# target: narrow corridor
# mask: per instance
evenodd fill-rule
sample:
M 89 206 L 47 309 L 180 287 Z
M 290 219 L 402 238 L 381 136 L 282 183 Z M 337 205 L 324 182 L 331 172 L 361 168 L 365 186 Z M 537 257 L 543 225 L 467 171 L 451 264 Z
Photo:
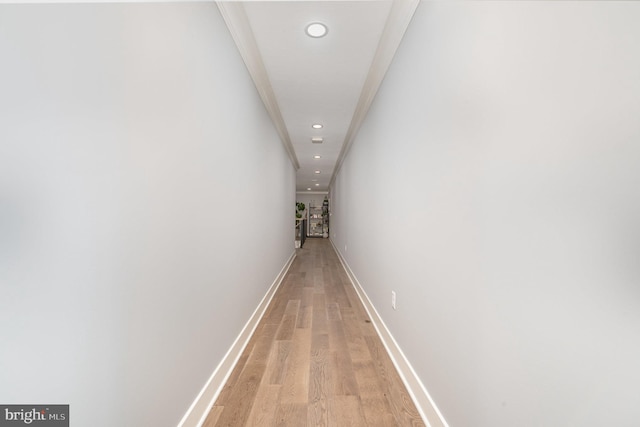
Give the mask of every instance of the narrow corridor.
M 296 258 L 234 370 L 204 423 L 204 427 L 223 426 L 425 426 L 422 421 L 357 295 L 329 241 L 325 239 L 308 239 Z

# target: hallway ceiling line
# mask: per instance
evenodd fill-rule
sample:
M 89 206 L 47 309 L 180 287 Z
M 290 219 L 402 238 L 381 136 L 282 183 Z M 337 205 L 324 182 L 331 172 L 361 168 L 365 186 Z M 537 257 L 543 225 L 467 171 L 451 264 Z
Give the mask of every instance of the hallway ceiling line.
M 329 184 L 329 189 L 333 185 L 344 160 L 359 129 L 362 124 L 389 67 L 419 3 L 419 0 L 394 0 L 371 66 L 350 125 L 346 135 Z
M 368 111 L 420 0 L 306 1 L 245 1 L 217 2 L 218 7 L 296 171 L 296 191 L 312 192 L 329 190 Z M 321 22 L 329 28 L 326 37 L 313 39 L 304 34 L 304 30 L 311 22 Z M 322 123 L 322 129 L 311 128 L 313 123 Z M 321 143 L 312 143 L 312 139 L 321 138 Z
M 275 126 L 284 147 L 296 171 L 301 167 L 299 163 L 271 84 L 246 14 L 242 2 L 217 2 L 218 7 L 253 81 L 264 104 Z

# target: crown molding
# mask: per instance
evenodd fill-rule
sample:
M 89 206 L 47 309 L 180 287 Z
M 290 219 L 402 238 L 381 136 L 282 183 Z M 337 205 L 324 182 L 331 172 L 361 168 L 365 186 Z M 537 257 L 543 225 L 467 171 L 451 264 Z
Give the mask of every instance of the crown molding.
M 299 170 L 300 166 L 272 87 L 252 30 L 242 2 L 216 2 L 222 16 L 238 49 L 264 105 L 274 124 L 284 147 L 295 169 Z
M 398 48 L 419 3 L 419 0 L 393 0 L 392 6 L 380 39 L 373 61 L 366 79 L 353 116 L 339 155 L 328 188 L 332 187 L 351 146 L 362 124 Z

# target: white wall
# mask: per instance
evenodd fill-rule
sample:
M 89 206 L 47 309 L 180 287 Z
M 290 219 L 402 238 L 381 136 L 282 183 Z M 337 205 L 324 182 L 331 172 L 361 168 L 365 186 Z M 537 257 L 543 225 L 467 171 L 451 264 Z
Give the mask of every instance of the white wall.
M 637 426 L 640 421 L 640 220 L 640 2 L 422 2 L 367 118 L 332 188 L 332 237 L 447 420 L 452 427 L 603 426 Z M 397 290 L 398 310 L 390 309 L 390 291 Z
M 0 5 L 0 403 L 71 403 L 71 424 L 79 426 L 176 426 L 292 253 L 296 175 L 214 3 L 176 4 Z
M 298 192 L 296 195 L 296 202 L 300 202 L 304 203 L 307 209 L 312 205 L 316 207 L 322 207 L 323 202 L 326 196 L 328 198 L 328 194 L 315 194 L 302 193 Z

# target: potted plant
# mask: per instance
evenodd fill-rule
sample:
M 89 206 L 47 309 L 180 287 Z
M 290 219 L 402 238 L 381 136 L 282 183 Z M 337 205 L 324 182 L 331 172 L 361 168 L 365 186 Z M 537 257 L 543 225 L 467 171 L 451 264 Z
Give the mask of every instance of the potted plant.
M 296 218 L 301 219 L 303 216 L 306 206 L 305 204 L 301 202 L 297 202 L 296 205 Z

